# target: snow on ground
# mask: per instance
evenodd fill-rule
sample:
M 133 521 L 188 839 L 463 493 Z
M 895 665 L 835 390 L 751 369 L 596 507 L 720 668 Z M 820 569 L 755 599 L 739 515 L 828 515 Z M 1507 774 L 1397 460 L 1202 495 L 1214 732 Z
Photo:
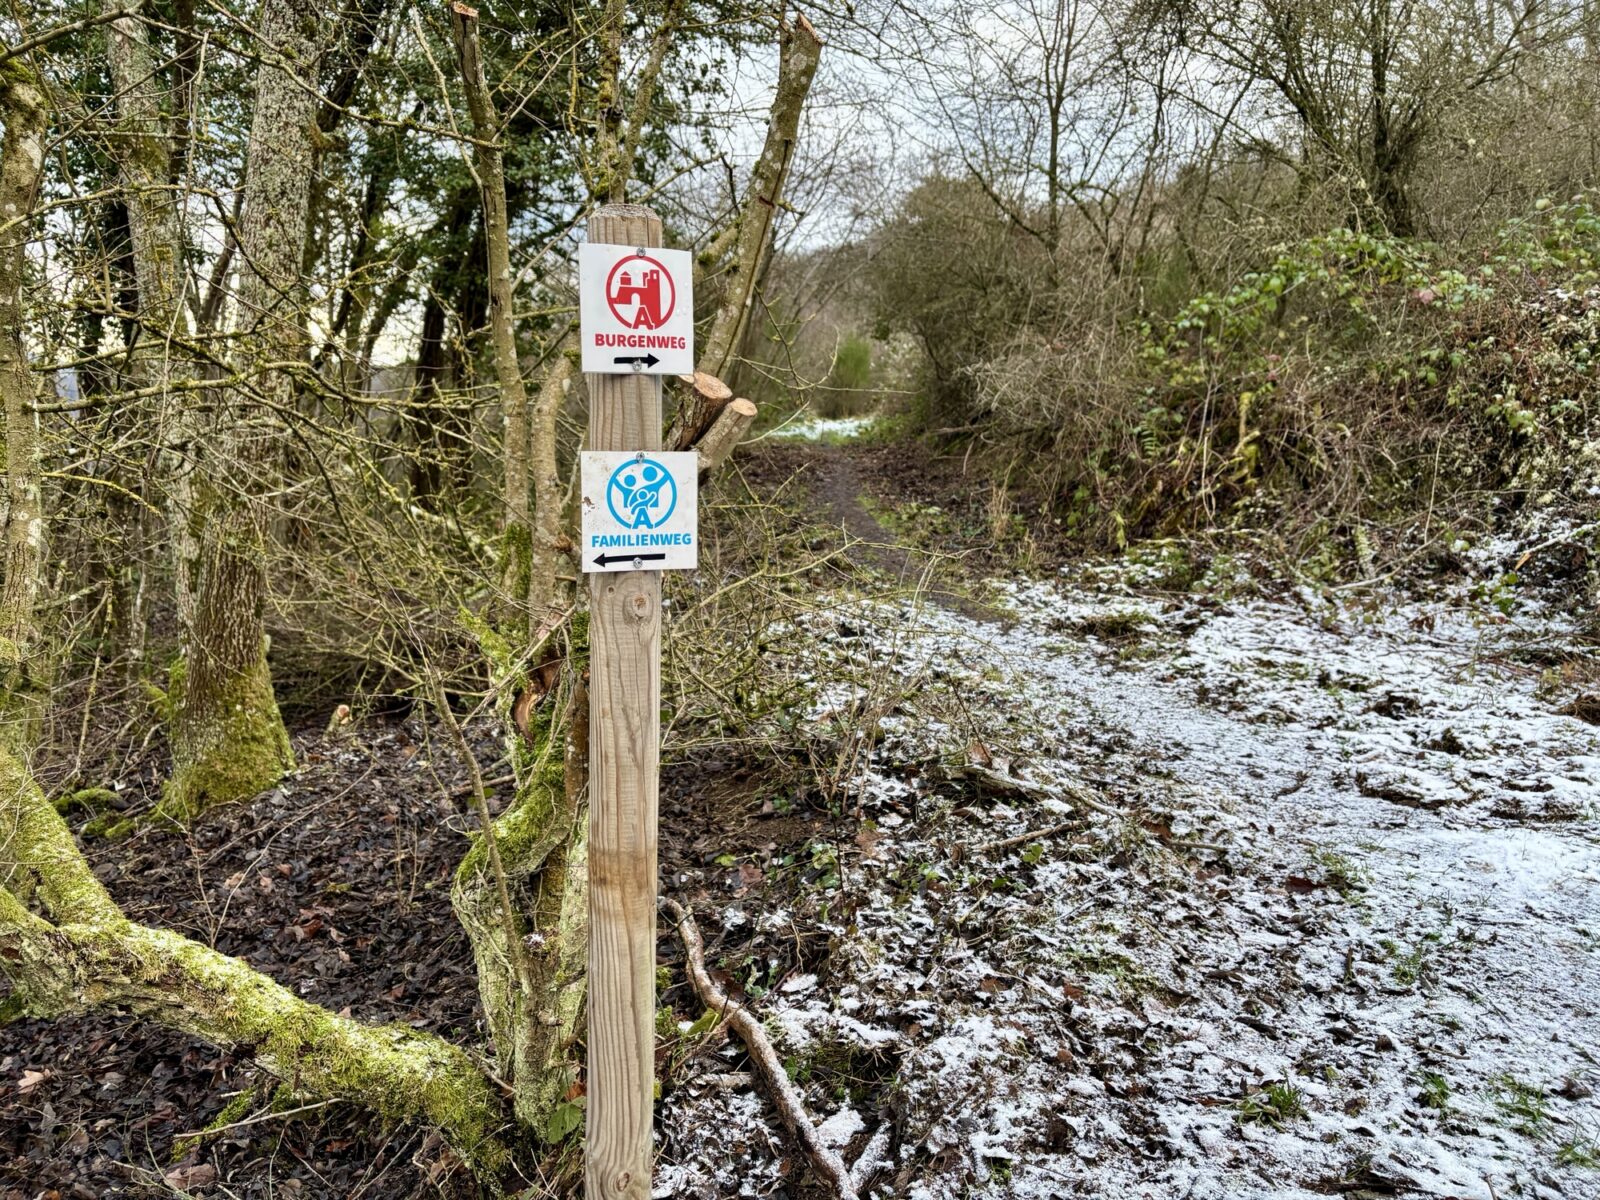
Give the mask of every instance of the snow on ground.
M 825 418 L 809 413 L 803 413 L 764 435 L 776 439 L 836 443 L 852 440 L 861 436 L 871 428 L 877 418 L 872 414 L 830 418 Z
M 898 602 L 856 598 L 818 612 L 792 664 L 820 681 L 812 720 L 857 725 L 874 743 L 846 789 L 863 814 L 863 835 L 841 849 L 838 886 L 819 888 L 814 918 L 834 942 L 827 973 L 762 998 L 762 1014 L 792 1062 L 827 1049 L 890 1061 L 882 1111 L 861 1111 L 835 1096 L 810 1097 L 829 1139 L 874 1153 L 883 1164 L 865 1176 L 872 1196 L 1284 1200 L 1337 1193 L 1476 1198 L 1600 1196 L 1600 729 L 1559 713 L 1522 659 L 1567 641 L 1573 631 L 1552 615 L 1517 622 L 1461 601 L 1332 604 L 1306 593 L 1278 599 L 1143 598 L 1113 579 L 999 584 L 1004 625 Z M 688 1086 L 667 1099 L 664 1121 L 696 1132 L 701 1150 L 659 1182 L 657 1195 L 771 1195 L 787 1148 L 762 1103 Z

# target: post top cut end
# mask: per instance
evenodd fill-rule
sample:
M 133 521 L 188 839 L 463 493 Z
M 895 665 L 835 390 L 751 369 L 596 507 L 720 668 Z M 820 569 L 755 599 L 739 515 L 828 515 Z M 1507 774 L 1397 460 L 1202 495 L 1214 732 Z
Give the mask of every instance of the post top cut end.
M 655 218 L 659 215 L 648 206 L 631 203 L 608 203 L 595 208 L 591 214 L 591 220 L 598 217 L 647 218 Z

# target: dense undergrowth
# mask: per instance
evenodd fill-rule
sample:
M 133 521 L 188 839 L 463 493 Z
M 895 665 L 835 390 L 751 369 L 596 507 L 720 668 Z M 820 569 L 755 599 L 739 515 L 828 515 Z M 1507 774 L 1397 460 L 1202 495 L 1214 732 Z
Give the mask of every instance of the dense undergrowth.
M 974 439 L 1017 480 L 1030 482 L 1087 548 L 1125 547 L 1141 539 L 1198 531 L 1267 530 L 1302 570 L 1330 579 L 1372 575 L 1400 556 L 1435 567 L 1512 519 L 1556 530 L 1581 551 L 1575 566 L 1593 590 L 1593 488 L 1600 479 L 1596 434 L 1600 408 L 1600 216 L 1584 196 L 1565 203 L 1543 201 L 1472 250 L 1345 228 L 1264 249 L 1224 285 L 1173 295 L 1132 279 L 1089 288 L 1073 313 L 1036 302 L 1037 318 L 959 347 L 960 361 L 928 358 L 919 399 L 905 407 L 903 425 L 950 441 Z M 928 340 L 944 322 L 917 310 L 909 321 Z M 996 283 L 975 266 L 963 287 Z

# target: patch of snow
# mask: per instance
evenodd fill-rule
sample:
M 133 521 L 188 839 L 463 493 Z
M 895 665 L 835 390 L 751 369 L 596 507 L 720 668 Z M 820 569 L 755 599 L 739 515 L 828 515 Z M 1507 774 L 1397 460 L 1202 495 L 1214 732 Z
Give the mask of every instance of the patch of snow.
M 845 1147 L 853 1137 L 865 1129 L 865 1123 L 859 1113 L 847 1106 L 818 1124 L 817 1131 L 822 1144 L 837 1148 Z
M 788 1052 L 834 1041 L 890 1060 L 904 1150 L 871 1180 L 872 1196 L 1300 1200 L 1342 1189 L 1443 1197 L 1547 1195 L 1600 1200 L 1600 1172 L 1562 1161 L 1561 1146 L 1600 1135 L 1600 730 L 1559 714 L 1533 674 L 1497 665 L 1521 644 L 1558 642 L 1574 631 L 1565 617 L 1520 611 L 1516 622 L 1457 600 L 1331 603 L 1312 593 L 1215 601 L 1130 595 L 1125 574 L 1088 582 L 1015 580 L 996 588 L 1011 621 L 1003 628 L 948 611 L 854 596 L 799 622 L 781 651 L 818 681 L 816 712 L 881 693 L 883 677 L 911 684 L 844 789 L 876 822 L 870 853 L 840 849 L 845 886 L 794 919 L 829 931 L 828 999 L 797 984 L 757 1004 Z M 709 1121 L 688 1140 L 690 1157 L 726 1145 L 729 1165 L 701 1195 L 766 1194 L 754 1147 L 774 1130 L 770 1116 L 718 1100 L 680 1103 L 671 1122 Z M 852 1103 L 833 1134 L 880 1133 L 884 1116 Z M 858 638 L 810 638 L 847 608 Z M 1273 1097 L 1293 1097 L 1293 1112 L 1257 1116 Z M 981 744 L 989 776 L 962 775 Z
M 788 422 L 764 435 L 773 439 L 835 442 L 852 440 L 861 436 L 870 429 L 876 420 L 875 415 L 865 415 L 834 418 L 825 418 L 807 414 Z

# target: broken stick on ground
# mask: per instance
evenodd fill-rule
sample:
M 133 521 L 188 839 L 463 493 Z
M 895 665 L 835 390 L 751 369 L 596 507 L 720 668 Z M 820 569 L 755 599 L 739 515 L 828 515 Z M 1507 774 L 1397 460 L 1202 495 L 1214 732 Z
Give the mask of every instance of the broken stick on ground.
M 787 1129 L 804 1150 L 815 1172 L 839 1200 L 859 1200 L 856 1185 L 838 1152 L 824 1143 L 806 1112 L 803 1097 L 791 1080 L 759 1021 L 744 1007 L 720 989 L 706 969 L 703 940 L 691 914 L 674 900 L 662 899 L 661 906 L 675 922 L 686 951 L 686 974 L 698 998 L 727 1022 L 746 1044 L 753 1064 Z

